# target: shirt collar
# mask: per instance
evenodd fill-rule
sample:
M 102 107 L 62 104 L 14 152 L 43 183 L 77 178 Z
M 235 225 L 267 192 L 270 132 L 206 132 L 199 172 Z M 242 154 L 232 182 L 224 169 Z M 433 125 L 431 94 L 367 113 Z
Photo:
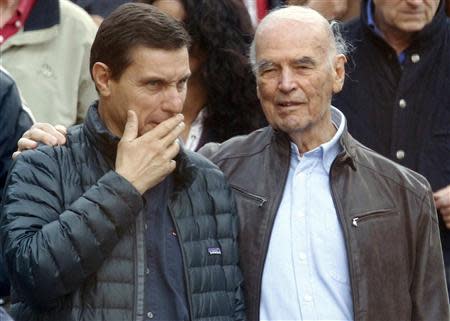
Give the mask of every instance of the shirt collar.
M 374 17 L 374 11 L 373 0 L 368 0 L 366 5 L 367 21 L 368 25 L 373 31 L 375 33 L 382 38 L 384 38 L 382 31 L 378 28 L 375 22 Z M 406 59 L 406 53 L 403 51 L 397 55 L 397 58 L 400 64 L 404 63 Z
M 341 146 L 340 139 L 345 129 L 346 123 L 346 119 L 342 112 L 335 107 L 331 106 L 331 115 L 332 121 L 337 130 L 335 134 L 329 141 L 324 143 L 312 150 L 305 153 L 301 157 L 297 145 L 290 141 L 291 151 L 291 164 L 295 165 L 302 160 L 303 157 L 312 158 L 320 158 L 322 164 L 327 173 L 329 173 L 333 162 L 337 155 L 342 151 L 343 147 Z
M 368 26 L 378 35 L 381 37 L 383 37 L 383 35 L 380 29 L 376 26 L 374 18 L 374 9 L 373 2 L 372 0 L 368 0 L 367 3 L 366 7 L 367 19 Z

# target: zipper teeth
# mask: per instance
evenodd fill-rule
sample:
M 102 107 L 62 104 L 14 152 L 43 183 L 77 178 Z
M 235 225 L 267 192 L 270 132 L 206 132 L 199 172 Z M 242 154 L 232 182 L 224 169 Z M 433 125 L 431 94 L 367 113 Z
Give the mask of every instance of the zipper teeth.
M 186 264 L 187 264 L 186 254 L 183 245 L 181 244 L 181 240 L 180 236 L 181 236 L 177 221 L 175 219 L 171 206 L 168 206 L 176 231 L 178 240 L 182 255 L 183 263 L 183 267 L 185 278 L 185 282 L 189 309 L 190 321 L 194 320 L 193 315 L 193 310 L 192 297 L 191 288 L 189 280 L 190 279 L 188 273 Z
M 235 185 L 230 185 L 232 188 L 249 197 L 254 199 L 258 201 L 258 206 L 261 207 L 267 202 L 267 199 L 263 197 L 246 191 L 240 188 Z
M 383 209 L 379 210 L 375 211 L 377 212 L 367 213 L 363 215 L 352 217 L 352 224 L 353 226 L 357 226 L 358 224 L 358 222 L 375 217 L 382 216 L 390 215 L 388 211 L 390 211 L 390 209 Z

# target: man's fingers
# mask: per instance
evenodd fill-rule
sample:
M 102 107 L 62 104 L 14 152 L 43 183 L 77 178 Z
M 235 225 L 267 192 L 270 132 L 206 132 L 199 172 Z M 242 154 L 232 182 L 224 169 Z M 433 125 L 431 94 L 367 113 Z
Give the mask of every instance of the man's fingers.
M 131 110 L 128 110 L 127 117 L 127 122 L 126 122 L 123 134 L 122 139 L 126 141 L 131 141 L 135 139 L 138 135 L 138 118 L 135 112 Z
M 58 140 L 55 136 L 44 131 L 38 128 L 33 128 L 24 133 L 21 139 L 19 139 L 18 146 L 18 150 L 21 151 L 28 149 L 32 149 L 37 147 L 38 143 L 43 143 L 50 146 L 58 145 Z
M 439 190 L 433 194 L 434 200 L 438 209 L 440 209 L 444 207 L 450 207 L 450 185 L 446 187 L 440 190 Z
M 183 131 L 185 127 L 185 126 L 184 122 L 181 122 L 170 132 L 164 137 L 161 140 L 164 146 L 169 146 L 174 143 L 179 136 L 180 136 Z
M 28 139 L 33 140 L 39 143 L 43 143 L 51 146 L 65 143 L 66 139 L 65 140 L 65 135 L 61 134 L 55 127 L 50 124 L 46 123 L 36 123 L 28 130 L 23 134 L 23 137 Z
M 64 144 L 66 143 L 67 128 L 65 126 L 61 125 L 55 125 L 55 129 L 63 136 L 59 137 L 59 144 L 63 145 Z
M 178 114 L 162 122 L 152 130 L 148 133 L 150 134 L 154 137 L 158 139 L 160 139 L 164 137 L 171 132 L 183 121 L 184 117 L 182 114 Z
M 12 158 L 14 160 L 23 152 L 17 151 L 13 153 Z
M 175 141 L 169 146 L 168 147 L 164 153 L 164 157 L 167 159 L 171 159 L 175 158 L 176 154 L 177 156 L 180 150 L 180 146 L 179 143 Z

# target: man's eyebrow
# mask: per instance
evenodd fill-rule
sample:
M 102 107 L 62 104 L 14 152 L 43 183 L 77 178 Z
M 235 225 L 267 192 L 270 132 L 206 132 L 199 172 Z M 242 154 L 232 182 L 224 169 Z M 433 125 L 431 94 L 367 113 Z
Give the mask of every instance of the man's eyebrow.
M 294 64 L 301 65 L 305 65 L 316 66 L 316 62 L 314 58 L 307 56 L 306 56 L 293 60 Z
M 275 65 L 274 63 L 268 60 L 263 59 L 263 60 L 260 61 L 256 63 L 255 70 L 260 71 L 258 70 L 266 69 Z

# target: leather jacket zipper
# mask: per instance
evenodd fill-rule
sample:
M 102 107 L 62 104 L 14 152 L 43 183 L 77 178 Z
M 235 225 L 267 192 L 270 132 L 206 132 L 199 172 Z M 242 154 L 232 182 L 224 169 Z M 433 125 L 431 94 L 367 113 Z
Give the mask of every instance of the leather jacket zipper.
M 249 198 L 256 201 L 258 205 L 258 207 L 262 207 L 267 201 L 267 199 L 258 195 L 248 192 L 240 188 L 235 185 L 230 184 L 231 187 L 235 190 L 242 194 L 248 198 Z
M 388 215 L 391 210 L 392 212 L 392 209 L 381 209 L 375 211 L 366 213 L 362 215 L 353 217 L 352 220 L 352 226 L 354 227 L 358 227 L 358 224 L 368 219 L 381 216 Z

